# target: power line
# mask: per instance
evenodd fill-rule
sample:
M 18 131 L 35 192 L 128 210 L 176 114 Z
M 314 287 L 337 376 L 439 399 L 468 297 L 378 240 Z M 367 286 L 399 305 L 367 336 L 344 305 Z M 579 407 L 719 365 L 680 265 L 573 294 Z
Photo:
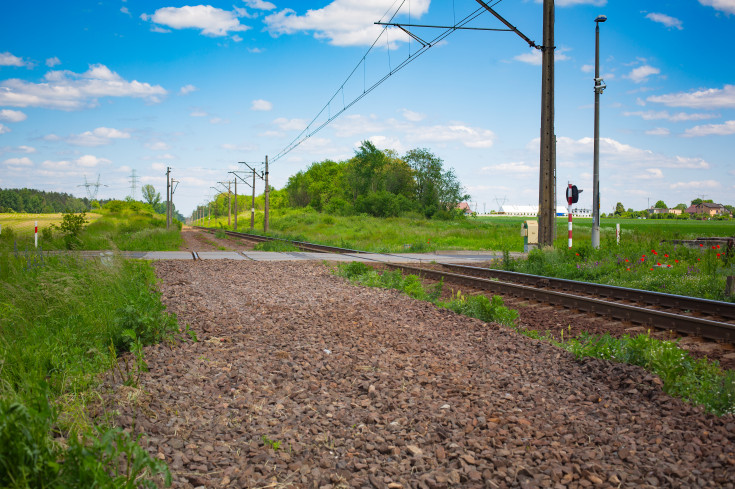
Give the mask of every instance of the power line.
M 427 41 L 409 31 L 405 27 L 392 22 L 406 1 L 404 0 L 387 21 L 375 23 L 383 26 L 382 31 L 345 80 L 335 92 L 329 100 L 303 130 L 272 159 L 272 163 L 277 161 L 314 135 L 396 73 L 405 67 L 435 45 L 457 30 L 463 29 L 465 25 L 474 20 L 487 11 L 495 12 L 486 4 L 478 8 L 450 27 L 438 27 L 445 30 L 431 40 Z M 400 29 L 412 39 L 416 40 L 421 46 L 415 53 L 411 54 L 394 67 L 389 63 L 389 71 L 368 87 L 366 80 L 366 64 L 367 58 L 384 35 L 388 42 L 388 27 L 395 27 Z M 363 71 L 363 91 L 347 104 L 344 100 L 344 91 L 347 84 L 356 74 L 362 65 Z M 341 96 L 343 101 L 341 109 L 332 115 L 331 110 L 332 104 Z M 317 122 L 326 112 L 326 118 L 322 123 Z M 388 56 L 390 56 L 390 47 L 388 43 Z M 500 29 L 505 31 L 518 29 Z

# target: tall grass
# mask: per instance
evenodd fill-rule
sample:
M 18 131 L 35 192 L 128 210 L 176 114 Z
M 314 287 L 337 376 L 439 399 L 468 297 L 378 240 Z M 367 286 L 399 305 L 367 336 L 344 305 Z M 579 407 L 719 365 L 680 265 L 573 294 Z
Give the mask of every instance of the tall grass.
M 145 263 L 116 259 L 109 261 L 84 260 L 68 255 L 46 257 L 43 266 L 27 268 L 24 262 L 13 254 L 3 253 L 0 257 L 0 487 L 77 487 L 87 481 L 91 487 L 136 487 L 135 477 L 168 472 L 164 465 L 152 459 L 135 443 L 136 439 L 118 430 L 96 426 L 86 415 L 86 403 L 91 397 L 100 373 L 112 367 L 118 355 L 136 349 L 140 360 L 142 356 L 141 346 L 171 338 L 178 329 L 176 318 L 166 313 L 155 289 L 156 280 L 151 266 Z M 127 461 L 125 472 L 118 472 L 121 458 Z M 67 439 L 65 447 L 54 440 L 59 437 Z M 1 443 L 14 438 L 14 443 Z

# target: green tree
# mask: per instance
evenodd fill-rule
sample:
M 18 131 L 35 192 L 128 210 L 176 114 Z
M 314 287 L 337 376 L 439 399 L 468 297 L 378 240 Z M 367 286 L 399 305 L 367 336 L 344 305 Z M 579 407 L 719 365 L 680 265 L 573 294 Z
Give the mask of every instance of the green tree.
M 685 210 L 687 207 L 687 205 L 683 203 L 682 203 L 675 205 L 674 209 Z
M 145 201 L 146 202 L 151 205 L 155 208 L 161 201 L 161 196 L 159 192 L 156 192 L 155 188 L 151 184 L 146 184 L 141 188 L 142 195 Z
M 620 215 L 624 213 L 625 212 L 625 208 L 621 202 L 619 202 L 616 204 L 615 215 Z
M 654 208 L 664 209 L 668 209 L 668 207 L 663 200 L 658 200 L 655 204 Z

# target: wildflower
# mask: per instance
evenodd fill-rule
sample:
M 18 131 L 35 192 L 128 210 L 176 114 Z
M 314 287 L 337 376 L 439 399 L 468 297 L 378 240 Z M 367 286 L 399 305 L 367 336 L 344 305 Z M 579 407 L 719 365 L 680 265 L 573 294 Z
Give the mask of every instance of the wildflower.
M 666 254 L 663 256 L 667 258 L 670 256 L 667 254 Z
M 628 262 L 630 261 L 627 259 L 625 259 L 626 264 Z
M 657 255 L 657 252 L 655 250 L 651 250 L 651 252 L 655 255 Z
M 651 268 L 649 269 L 652 271 L 655 269 Z
M 719 249 L 720 247 L 719 243 L 717 246 L 716 244 L 716 248 Z
M 657 262 L 657 266 L 661 266 L 661 263 L 659 262 Z
M 647 256 L 644 254 L 641 256 L 644 258 Z
M 698 245 L 701 247 L 703 247 L 703 244 L 701 243 Z
M 697 258 L 697 261 L 701 261 L 701 258 Z
M 716 253 L 718 254 L 716 255 L 718 259 L 720 258 L 721 254 L 720 253 Z
M 579 253 L 575 253 L 576 256 L 580 256 Z
M 646 260 L 643 258 L 641 258 L 640 261 L 643 262 Z
M 627 271 L 630 271 L 630 268 L 626 268 Z
M 710 247 L 713 249 L 716 249 L 716 247 L 714 246 Z
M 675 259 L 675 263 L 679 263 L 679 260 L 677 259 Z

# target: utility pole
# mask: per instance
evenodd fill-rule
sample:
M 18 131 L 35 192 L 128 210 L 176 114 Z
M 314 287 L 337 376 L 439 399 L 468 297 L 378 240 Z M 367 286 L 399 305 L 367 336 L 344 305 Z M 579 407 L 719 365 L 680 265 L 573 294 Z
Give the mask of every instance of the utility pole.
M 239 178 L 244 183 L 247 185 L 250 185 L 247 181 L 240 176 L 236 171 L 231 171 L 227 173 L 232 173 L 235 178 L 234 180 L 235 186 L 235 225 L 234 229 L 236 232 L 237 228 L 237 216 L 238 212 L 237 193 L 237 179 Z M 254 187 L 254 180 L 253 182 L 253 189 Z
M 170 174 L 171 168 L 167 167 L 166 175 L 167 179 L 166 200 L 166 229 L 169 230 L 171 222 L 170 221 Z
M 264 232 L 267 233 L 269 228 L 269 184 L 268 157 L 266 154 L 265 159 L 265 163 L 264 180 L 265 184 L 264 203 Z
M 173 214 L 175 206 L 174 207 L 173 200 L 173 196 L 178 185 L 179 181 L 172 178 L 170 181 L 170 223 L 172 226 L 173 222 Z
M 593 217 L 591 233 L 591 246 L 596 249 L 600 247 L 600 206 L 599 183 L 599 141 L 600 95 L 606 87 L 600 75 L 599 64 L 599 24 L 606 21 L 606 16 L 600 15 L 595 20 L 596 27 L 595 32 L 595 66 L 594 91 L 595 95 L 594 100 L 594 139 L 593 162 L 593 206 L 592 213 Z
M 555 198 L 556 166 L 556 140 L 554 132 L 554 29 L 555 13 L 553 0 L 543 0 L 543 36 L 542 59 L 542 94 L 540 147 L 539 216 L 539 246 L 553 246 L 556 224 L 556 202 Z
M 228 200 L 228 226 L 231 226 L 231 181 L 226 181 L 228 182 L 217 182 L 223 185 L 227 184 Z
M 249 168 L 252 173 L 252 184 L 251 186 L 252 190 L 251 213 L 251 219 L 250 228 L 252 232 L 254 229 L 254 214 L 255 208 L 254 210 L 255 200 L 255 180 L 256 176 L 261 179 L 264 179 L 264 175 L 258 174 L 254 167 L 249 164 L 245 162 L 239 162 L 237 163 L 242 164 Z

